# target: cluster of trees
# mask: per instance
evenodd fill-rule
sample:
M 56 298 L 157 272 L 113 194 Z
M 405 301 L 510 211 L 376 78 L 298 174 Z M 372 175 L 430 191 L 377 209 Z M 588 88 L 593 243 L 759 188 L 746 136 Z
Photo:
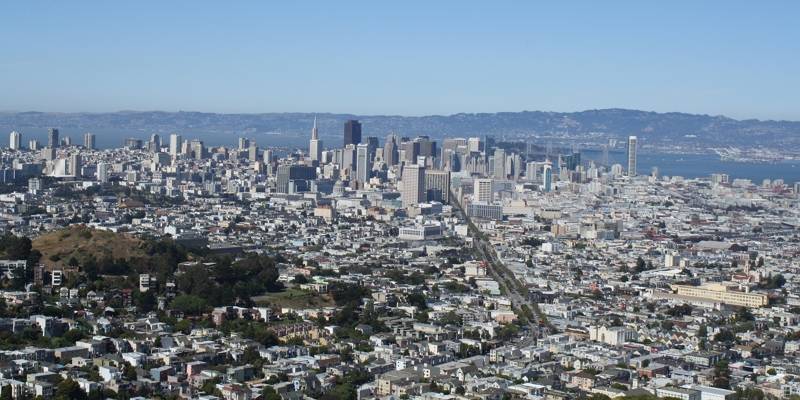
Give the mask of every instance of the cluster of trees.
M 155 275 L 158 282 L 164 282 L 173 276 L 179 263 L 186 261 L 189 257 L 189 253 L 188 249 L 169 238 L 163 238 L 159 239 L 150 239 L 146 240 L 140 245 L 140 249 L 144 252 L 144 256 L 132 258 L 123 262 L 122 260 L 117 260 L 117 264 L 121 264 L 126 267 L 140 274 L 145 273 Z M 109 272 L 103 271 L 104 274 L 114 274 Z
M 749 263 L 749 265 L 751 269 L 755 269 L 762 268 L 764 265 L 764 258 L 762 257 L 757 257 L 757 255 L 753 254 L 752 253 Z
M 693 309 L 691 305 L 687 304 L 683 304 L 681 305 L 677 305 L 672 307 L 666 311 L 666 315 L 667 314 L 673 317 L 680 317 L 688 315 L 691 315 Z
M 94 256 L 90 256 L 82 265 L 73 257 L 67 263 L 71 266 L 81 266 L 88 279 L 91 281 L 97 280 L 100 275 L 113 275 L 118 276 L 130 274 L 133 268 L 128 260 L 120 258 L 115 260 L 111 257 L 104 257 L 99 260 L 95 259 Z
M 202 314 L 210 309 L 205 299 L 199 296 L 190 294 L 183 294 L 175 297 L 170 304 L 171 308 L 179 311 L 187 315 L 194 316 Z
M 76 341 L 84 339 L 87 335 L 83 331 L 76 329 L 71 329 L 59 337 L 43 337 L 40 329 L 30 328 L 26 328 L 21 332 L 16 334 L 10 331 L 0 331 L 0 350 L 9 350 L 22 348 L 31 345 L 44 348 L 54 348 L 74 345 Z
M 727 360 L 722 360 L 716 364 L 714 368 L 713 383 L 714 387 L 726 389 L 730 389 L 730 373 L 729 364 Z
M 102 392 L 98 391 L 93 391 L 88 394 L 81 389 L 80 385 L 75 381 L 71 379 L 67 379 L 60 382 L 56 387 L 53 398 L 55 400 L 97 400 L 105 398 Z
M 59 382 L 56 386 L 52 399 L 55 400 L 99 400 L 111 398 L 122 399 L 130 398 L 133 394 L 128 392 L 126 389 L 122 389 L 118 392 L 111 391 L 109 388 L 102 391 L 98 390 L 93 390 L 87 394 L 80 386 L 77 382 L 71 379 L 66 379 Z M 7 386 L 2 388 L 0 399 L 11 399 L 11 387 Z M 144 392 L 137 394 L 149 394 Z
M 738 307 L 736 310 L 736 321 L 739 322 L 753 321 L 756 319 L 755 318 L 750 309 L 746 307 Z
M 458 249 L 448 249 L 438 253 L 439 257 L 446 260 L 444 264 L 449 264 L 450 266 L 459 264 L 463 264 L 467 259 L 465 251 Z
M 385 274 L 386 277 L 400 284 L 416 285 L 420 285 L 425 282 L 426 276 L 419 271 L 415 271 L 409 274 L 406 273 L 399 269 L 389 269 Z
M 521 242 L 522 246 L 523 245 L 531 246 L 535 248 L 539 248 L 544 242 L 545 241 L 537 237 L 525 237 Z
M 703 261 L 701 262 L 697 262 L 693 264 L 694 269 L 695 268 L 704 269 L 716 269 L 721 270 L 727 266 L 723 265 L 725 264 L 713 262 L 715 263 L 710 263 Z
M 427 298 L 423 293 L 419 292 L 414 292 L 406 295 L 406 302 L 412 306 L 416 306 L 418 310 L 423 311 L 428 308 L 427 303 Z
M 515 324 L 511 323 L 505 325 L 499 330 L 496 337 L 504 341 L 507 341 L 516 336 L 521 329 Z
M 730 330 L 725 329 L 720 331 L 714 336 L 714 341 L 717 342 L 724 342 L 728 343 L 736 341 L 736 337 L 734 333 Z
M 775 274 L 766 279 L 765 281 L 760 284 L 761 287 L 767 289 L 777 289 L 781 288 L 785 285 L 786 281 L 785 277 L 781 274 Z
M 255 341 L 266 347 L 277 345 L 279 342 L 277 335 L 270 329 L 267 324 L 262 321 L 242 319 L 237 319 L 235 320 L 225 321 L 220 328 L 221 331 L 227 334 L 231 332 L 238 332 L 244 337 Z
M 26 237 L 19 237 L 9 233 L 0 236 L 0 252 L 3 258 L 13 260 L 26 260 L 28 266 L 34 266 L 38 264 L 42 255 L 39 251 L 32 248 L 32 243 L 30 239 Z M 19 290 L 23 289 L 25 284 L 33 278 L 33 268 L 29 268 L 17 270 L 17 274 L 6 284 L 11 290 Z
M 444 284 L 443 287 L 450 292 L 455 293 L 464 293 L 469 291 L 470 290 L 468 286 L 459 283 L 454 281 L 449 281 Z
M 645 262 L 645 261 L 641 256 L 637 258 L 636 265 L 634 272 L 636 273 L 640 273 L 649 270 L 654 269 L 654 267 L 652 261 L 649 261 Z
M 358 306 L 362 299 L 370 295 L 370 291 L 365 287 L 361 285 L 343 282 L 332 282 L 328 288 L 330 294 L 338 306 L 346 306 L 351 305 Z
M 283 285 L 277 281 L 279 274 L 275 261 L 270 257 L 262 255 L 250 254 L 240 261 L 232 262 L 230 258 L 221 258 L 216 260 L 216 265 L 209 267 L 203 264 L 190 267 L 176 279 L 178 289 L 185 294 L 206 299 L 209 305 L 216 306 L 234 304 L 249 306 L 253 304 L 251 297 L 268 292 L 274 292 L 282 289 Z M 190 296 L 191 304 L 197 303 Z
M 440 325 L 459 325 L 463 322 L 462 317 L 453 311 L 449 311 L 440 317 L 438 321 Z
M 336 380 L 335 386 L 320 396 L 313 396 L 324 400 L 349 400 L 357 398 L 356 388 L 363 384 L 373 380 L 373 376 L 361 369 L 357 369 L 348 373 L 341 377 L 337 377 Z
M 336 304 L 342 308 L 327 321 L 348 330 L 360 324 L 368 325 L 372 327 L 374 331 L 378 332 L 386 330 L 385 324 L 378 319 L 379 315 L 375 310 L 372 301 L 367 301 L 361 308 L 362 299 L 370 297 L 370 290 L 361 285 L 343 282 L 334 282 L 329 285 L 329 292 Z
M 4 253 L 6 258 L 14 260 L 21 260 L 26 259 L 29 257 L 32 250 L 32 243 L 30 239 L 26 237 L 19 237 L 9 233 L 0 236 L 0 252 Z

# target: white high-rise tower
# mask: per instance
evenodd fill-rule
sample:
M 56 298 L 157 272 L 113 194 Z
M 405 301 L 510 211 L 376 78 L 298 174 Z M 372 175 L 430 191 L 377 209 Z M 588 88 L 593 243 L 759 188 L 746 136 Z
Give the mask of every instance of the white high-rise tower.
M 365 184 L 370 177 L 370 170 L 371 172 L 370 163 L 370 158 L 369 145 L 366 143 L 361 143 L 356 146 L 356 178 L 361 188 Z
M 412 206 L 421 203 L 425 201 L 425 178 L 425 167 L 414 164 L 408 164 L 403 168 L 402 177 L 402 186 L 401 199 L 403 207 Z
M 178 155 L 181 154 L 182 139 L 181 135 L 177 134 L 171 134 L 170 137 L 170 148 L 169 146 L 170 153 L 173 157 Z
M 97 181 L 102 183 L 106 183 L 109 181 L 110 171 L 111 166 L 107 163 L 101 162 L 96 165 L 96 171 Z
M 506 171 L 506 155 L 504 149 L 497 148 L 494 153 L 493 170 L 493 177 L 496 179 L 506 179 L 506 175 L 508 171 Z
M 637 175 L 637 136 L 629 136 L 628 141 L 627 156 L 628 160 L 627 171 L 627 176 L 632 177 Z
M 474 195 L 474 199 L 476 202 L 480 202 L 488 204 L 492 203 L 493 198 L 492 185 L 492 179 L 488 178 L 476 178 L 474 181 L 474 187 L 473 191 Z
M 95 149 L 96 137 L 94 134 L 88 132 L 84 134 L 84 147 L 87 149 Z
M 10 149 L 15 150 L 19 150 L 21 147 L 21 139 L 22 135 L 18 132 L 13 130 L 10 134 L 10 143 L 9 145 Z

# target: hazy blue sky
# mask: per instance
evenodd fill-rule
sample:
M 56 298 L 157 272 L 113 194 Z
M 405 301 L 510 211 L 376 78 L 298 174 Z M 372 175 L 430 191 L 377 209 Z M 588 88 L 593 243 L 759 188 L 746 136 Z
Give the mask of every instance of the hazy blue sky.
M 146 110 L 189 110 L 219 112 L 269 112 L 292 111 L 411 115 L 530 110 L 568 111 L 614 107 L 729 115 L 738 118 L 800 119 L 800 2 L 670 1 L 617 1 L 553 2 L 451 1 L 276 2 L 128 1 L 17 1 L 0 4 L 0 110 L 83 111 Z

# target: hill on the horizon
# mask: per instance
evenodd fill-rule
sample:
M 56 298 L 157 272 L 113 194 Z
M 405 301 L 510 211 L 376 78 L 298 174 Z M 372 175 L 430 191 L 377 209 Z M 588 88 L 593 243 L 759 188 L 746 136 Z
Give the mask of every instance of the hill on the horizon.
M 36 112 L 0 113 L 0 126 L 15 129 L 58 127 L 85 130 L 114 129 L 160 133 L 175 132 L 187 134 L 197 131 L 236 135 L 256 133 L 276 133 L 295 136 L 309 135 L 312 120 L 316 115 L 322 137 L 341 136 L 343 122 L 349 119 L 362 120 L 364 135 L 383 137 L 391 131 L 403 136 L 427 135 L 436 138 L 492 135 L 499 138 L 516 139 L 539 137 L 603 140 L 610 137 L 621 138 L 631 135 L 638 135 L 646 142 L 654 145 L 687 142 L 709 146 L 756 145 L 779 148 L 791 148 L 800 144 L 800 121 L 738 120 L 725 117 L 672 112 L 661 113 L 621 109 L 601 109 L 576 112 L 552 112 L 532 111 L 489 113 L 464 113 L 445 116 L 412 116 L 294 113 L 226 114 L 193 112 L 127 111 L 108 113 L 60 113 Z

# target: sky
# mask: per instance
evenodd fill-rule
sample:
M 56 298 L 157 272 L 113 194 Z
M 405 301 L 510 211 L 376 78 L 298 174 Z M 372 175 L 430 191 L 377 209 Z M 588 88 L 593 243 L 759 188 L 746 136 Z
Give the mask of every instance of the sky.
M 602 108 L 626 108 L 665 112 L 676 111 L 744 118 L 800 120 L 800 30 L 798 1 L 490 1 L 194 1 L 17 1 L 0 3 L 0 111 L 105 112 L 123 110 L 197 111 L 231 113 L 289 112 L 419 115 L 532 110 L 569 111 Z

